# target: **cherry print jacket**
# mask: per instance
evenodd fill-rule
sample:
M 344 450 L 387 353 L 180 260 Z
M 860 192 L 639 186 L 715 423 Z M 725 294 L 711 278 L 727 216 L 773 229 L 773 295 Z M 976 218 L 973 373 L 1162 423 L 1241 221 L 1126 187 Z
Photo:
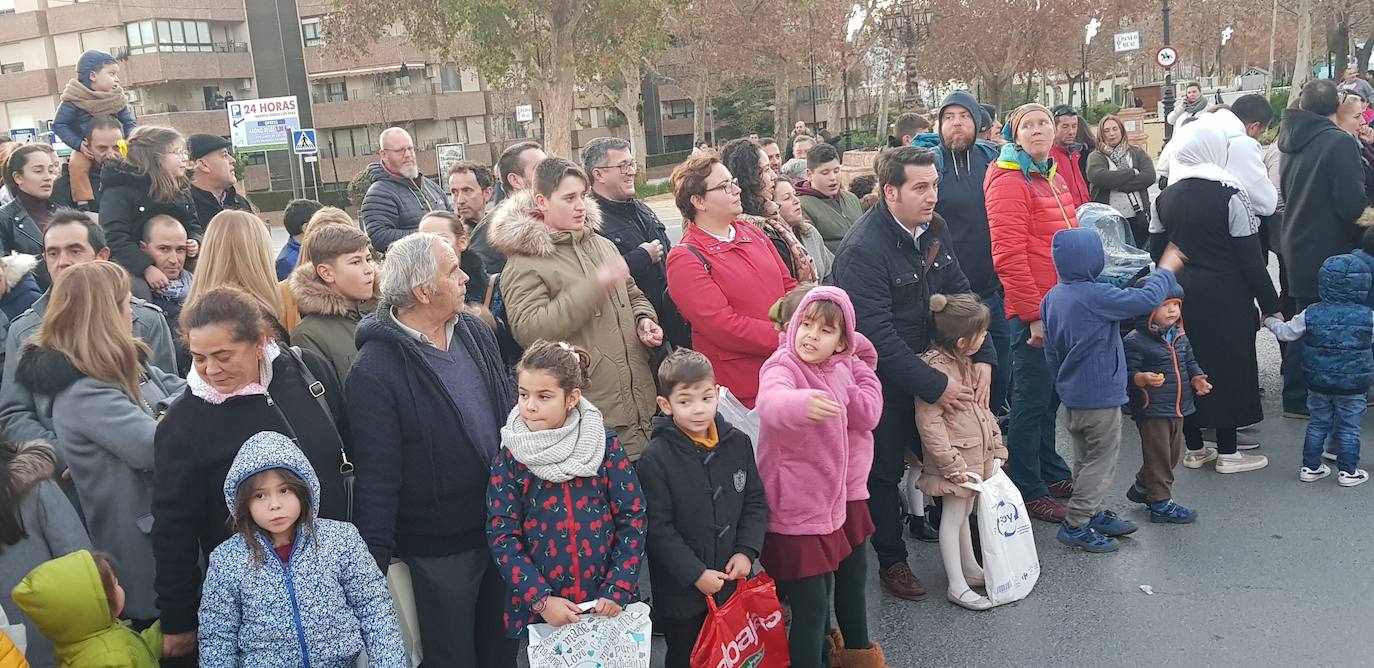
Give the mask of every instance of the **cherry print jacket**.
M 545 597 L 556 596 L 578 603 L 604 598 L 623 606 L 638 600 L 637 585 L 645 548 L 647 521 L 645 501 L 636 472 L 613 432 L 608 432 L 606 454 L 598 478 L 576 478 L 561 484 L 541 480 L 503 448 L 493 463 L 487 494 L 489 520 L 487 534 L 496 563 L 508 586 L 503 619 L 510 637 L 520 637 L 526 626 L 543 620 L 531 607 Z

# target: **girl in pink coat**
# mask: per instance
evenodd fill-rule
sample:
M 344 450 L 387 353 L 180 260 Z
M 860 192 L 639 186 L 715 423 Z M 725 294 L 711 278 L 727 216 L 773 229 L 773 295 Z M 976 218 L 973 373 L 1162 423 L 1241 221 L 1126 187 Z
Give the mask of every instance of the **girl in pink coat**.
M 866 481 L 874 453 L 871 432 L 877 425 L 882 406 L 882 389 L 876 374 L 876 354 L 870 342 L 855 330 L 853 306 L 843 289 L 817 286 L 804 296 L 780 336 L 779 348 L 762 366 L 757 406 L 761 424 L 757 458 L 771 514 L 760 560 L 792 605 L 792 624 L 789 640 L 792 665 L 797 668 L 826 665 L 884 666 L 881 648 L 869 638 L 865 608 L 866 542 L 874 527 L 865 502 Z M 831 638 L 830 649 L 825 648 L 831 596 L 842 637 Z

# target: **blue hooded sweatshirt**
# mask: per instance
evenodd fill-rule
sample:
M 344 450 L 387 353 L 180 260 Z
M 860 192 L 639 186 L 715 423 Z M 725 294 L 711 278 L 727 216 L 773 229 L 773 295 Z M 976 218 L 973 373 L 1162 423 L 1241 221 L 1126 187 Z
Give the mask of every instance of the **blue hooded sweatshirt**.
M 1095 281 L 1105 266 L 1105 254 L 1100 235 L 1093 229 L 1076 228 L 1057 232 L 1052 241 L 1052 254 L 1059 280 L 1042 301 L 1041 316 L 1044 323 L 1044 349 L 1049 367 L 1055 375 L 1057 389 L 1063 404 L 1069 409 L 1102 409 L 1119 407 L 1127 403 L 1127 371 L 1119 322 L 1148 315 L 1179 287 L 1172 272 L 1159 268 L 1138 288 L 1118 288 Z

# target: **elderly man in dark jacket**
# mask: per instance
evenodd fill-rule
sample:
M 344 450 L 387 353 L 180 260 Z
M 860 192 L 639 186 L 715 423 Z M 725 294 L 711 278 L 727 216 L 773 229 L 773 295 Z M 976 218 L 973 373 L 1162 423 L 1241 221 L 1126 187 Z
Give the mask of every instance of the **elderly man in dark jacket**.
M 1298 312 L 1318 300 L 1317 271 L 1328 257 L 1351 252 L 1360 246 L 1363 230 L 1356 222 L 1367 206 L 1363 184 L 1363 169 L 1359 143 L 1330 120 L 1340 105 L 1340 95 L 1331 80 L 1314 80 L 1302 87 L 1298 108 L 1285 109 L 1283 116 L 1283 130 L 1277 142 L 1284 158 L 1281 163 L 1281 188 L 1285 203 L 1285 224 L 1280 231 L 1280 244 L 1287 270 L 1289 294 L 1296 298 Z M 1283 414 L 1292 417 L 1306 417 L 1307 389 L 1302 370 L 1303 343 L 1299 340 L 1289 344 L 1284 357 Z
M 384 572 L 394 558 L 405 562 L 411 571 L 426 663 L 445 666 L 514 667 L 516 646 L 505 637 L 502 615 L 505 586 L 492 561 L 486 537 L 486 494 L 491 462 L 501 449 L 501 427 L 515 403 L 514 385 L 504 366 L 492 330 L 464 310 L 465 278 L 452 247 L 437 235 L 417 233 L 392 244 L 386 258 L 381 305 L 358 325 L 358 354 L 345 384 L 356 476 L 354 523 Z
M 906 450 L 921 453 L 915 420 L 916 398 L 954 410 L 977 401 L 987 405 L 996 354 L 989 339 L 974 357 L 979 379 L 977 387 L 968 387 L 930 367 L 918 357 L 928 348 L 931 326 L 929 300 L 933 294 L 970 293 L 970 286 L 952 249 L 945 221 L 935 213 L 939 177 L 933 152 L 915 147 L 894 148 L 879 160 L 877 170 L 882 199 L 852 227 L 837 252 L 832 278 L 853 300 L 858 330 L 870 339 L 879 353 L 878 374 L 884 386 L 884 409 L 878 428 L 874 431 L 875 451 L 869 482 L 869 506 L 876 528 L 872 543 L 879 560 L 881 585 L 891 594 L 916 601 L 927 595 L 907 563 L 907 551 L 901 535 L 901 513 L 897 485 L 902 475 Z
M 232 143 L 225 138 L 208 134 L 192 134 L 187 138 L 188 156 L 191 162 L 191 196 L 195 206 L 197 219 L 202 230 L 208 227 L 210 220 L 223 210 L 236 210 L 257 213 L 250 201 L 236 190 L 236 158 L 232 151 Z
M 417 153 L 410 134 L 402 128 L 392 127 L 383 131 L 379 137 L 379 162 L 370 164 L 367 171 L 372 182 L 363 200 L 361 208 L 361 221 L 376 250 L 384 253 L 390 245 L 417 230 L 420 219 L 428 212 L 438 210 L 452 211 L 444 189 L 437 183 L 421 174 L 417 161 Z

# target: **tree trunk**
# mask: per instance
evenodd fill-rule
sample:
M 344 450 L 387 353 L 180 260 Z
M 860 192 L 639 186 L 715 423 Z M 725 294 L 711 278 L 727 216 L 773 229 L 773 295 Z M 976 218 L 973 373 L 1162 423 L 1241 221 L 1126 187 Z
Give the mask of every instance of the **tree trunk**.
M 1290 105 L 1298 100 L 1298 92 L 1301 88 L 1312 76 L 1312 26 L 1313 0 L 1300 0 L 1298 12 L 1299 19 L 1298 38 L 1294 69 L 1290 89 Z
M 693 137 L 694 149 L 696 143 L 706 139 L 705 125 L 707 116 L 707 84 L 704 76 L 699 76 L 692 99 L 694 112 L 693 119 Z
M 785 62 L 775 63 L 774 86 L 774 94 L 773 135 L 780 143 L 785 145 L 787 134 L 791 125 L 791 89 L 790 70 Z
M 557 156 L 573 156 L 572 120 L 574 116 L 575 90 L 577 75 L 577 65 L 573 55 L 575 51 L 575 22 L 555 19 L 551 22 L 551 39 L 540 75 L 534 78 L 533 86 L 542 104 L 544 137 L 543 144 L 547 154 Z
M 1363 48 L 1358 48 L 1355 53 L 1356 59 L 1357 72 L 1364 73 L 1370 69 L 1371 52 L 1374 51 L 1374 30 L 1371 30 L 1369 36 L 1365 39 Z
M 609 86 L 603 86 L 602 92 L 608 103 L 615 107 L 625 117 L 631 145 L 631 153 L 643 161 L 648 155 L 644 124 L 639 109 L 642 91 L 643 75 L 638 64 L 626 61 L 619 66 L 619 76 L 625 83 L 617 90 Z M 637 174 L 636 182 L 642 185 L 646 178 L 646 170 L 640 170 Z
M 841 63 L 833 63 L 827 68 L 826 77 L 826 84 L 829 90 L 830 98 L 829 104 L 830 108 L 828 129 L 832 137 L 832 141 L 838 141 L 838 133 L 842 132 L 846 126 L 845 118 L 846 114 L 844 107 L 846 79 L 844 75 L 844 70 L 840 67 Z
M 1350 51 L 1350 26 L 1346 17 L 1334 17 L 1327 33 L 1327 49 L 1332 54 L 1332 78 L 1339 80 L 1343 72 L 1348 66 Z
M 890 128 L 889 119 L 889 93 L 891 86 L 891 80 L 888 69 L 888 64 L 886 60 L 879 60 L 880 69 L 878 79 L 881 86 L 880 91 L 877 114 L 877 123 L 874 138 L 878 146 L 883 146 Z

